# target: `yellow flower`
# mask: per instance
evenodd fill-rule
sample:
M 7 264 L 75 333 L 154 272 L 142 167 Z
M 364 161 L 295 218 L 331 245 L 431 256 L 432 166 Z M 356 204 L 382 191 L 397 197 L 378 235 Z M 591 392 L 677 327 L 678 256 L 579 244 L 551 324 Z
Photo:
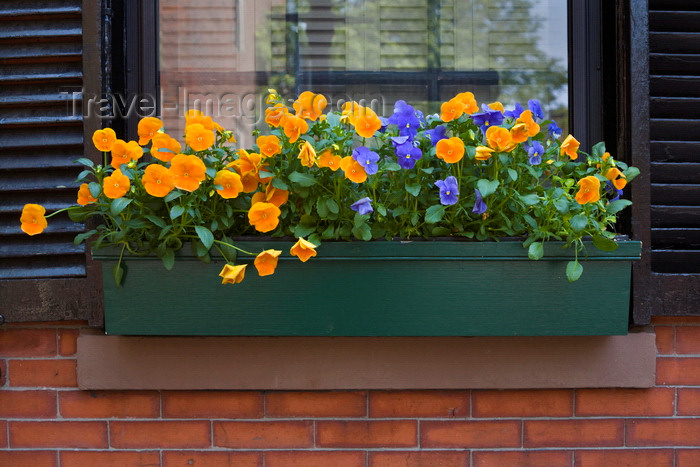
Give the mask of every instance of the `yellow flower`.
M 301 147 L 298 157 L 301 161 L 301 165 L 308 167 L 313 167 L 316 157 L 316 153 L 314 148 L 308 141 L 304 141 Z
M 223 278 L 222 280 L 222 284 L 231 284 L 240 283 L 244 279 L 246 264 L 240 265 L 234 265 L 226 264 L 219 274 L 219 276 Z
M 467 107 L 463 101 L 461 97 L 454 97 L 441 105 L 441 110 L 440 117 L 444 122 L 448 122 L 456 119 L 460 117 L 464 112 Z
M 289 138 L 289 142 L 292 143 L 296 142 L 300 136 L 308 131 L 308 123 L 302 118 L 291 115 L 284 119 L 283 127 L 285 135 Z
M 314 244 L 302 238 L 299 238 L 295 245 L 291 247 L 290 252 L 293 256 L 297 256 L 302 262 L 306 262 L 309 258 L 317 255 L 316 248 Z
M 273 274 L 277 266 L 278 262 L 278 258 L 282 252 L 281 250 L 268 249 L 258 254 L 254 261 L 254 265 L 256 268 L 260 276 L 265 276 Z
M 20 219 L 22 231 L 31 236 L 41 233 L 47 226 L 47 222 L 45 215 L 46 210 L 43 206 L 36 204 L 26 204 L 23 209 Z

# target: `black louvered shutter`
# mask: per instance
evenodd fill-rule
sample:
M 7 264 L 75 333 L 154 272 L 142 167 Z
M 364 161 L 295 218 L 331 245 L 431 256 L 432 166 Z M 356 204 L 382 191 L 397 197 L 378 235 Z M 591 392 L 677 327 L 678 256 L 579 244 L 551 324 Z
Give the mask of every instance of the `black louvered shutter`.
M 651 229 L 652 314 L 700 314 L 697 305 L 700 301 L 700 2 L 693 0 L 651 0 L 649 15 L 650 129 Z
M 33 1 L 11 0 L 0 3 L 0 171 L 0 296 L 2 300 L 1 314 L 10 321 L 87 318 L 94 312 L 97 292 L 87 274 L 85 245 L 74 246 L 73 237 L 84 229 L 84 225 L 74 223 L 65 215 L 60 214 L 49 219 L 49 227 L 43 234 L 30 237 L 20 230 L 19 216 L 25 203 L 43 204 L 48 213 L 75 203 L 77 190 L 74 180 L 81 169 L 73 162 L 84 155 L 84 124 L 80 104 L 73 110 L 73 99 L 84 86 L 83 65 L 83 27 L 82 2 L 78 0 L 55 0 Z M 99 9 L 95 8 L 95 19 L 99 22 Z M 94 72 L 101 73 L 97 65 Z

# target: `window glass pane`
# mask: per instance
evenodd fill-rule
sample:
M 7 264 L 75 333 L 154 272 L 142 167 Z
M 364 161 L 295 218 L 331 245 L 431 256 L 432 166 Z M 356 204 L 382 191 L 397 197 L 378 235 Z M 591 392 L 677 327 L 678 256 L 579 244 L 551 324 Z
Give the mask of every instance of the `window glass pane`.
M 567 18 L 566 0 L 255 0 L 169 0 L 160 2 L 160 75 L 162 115 L 169 131 L 181 131 L 181 116 L 187 109 L 198 108 L 241 136 L 248 134 L 259 120 L 266 90 L 271 86 L 293 101 L 298 93 L 308 90 L 325 94 L 334 110 L 347 100 L 363 100 L 381 115 L 391 114 L 395 100 L 403 99 L 427 112 L 438 112 L 440 103 L 463 91 L 472 91 L 480 104 L 499 100 L 509 108 L 516 101 L 523 103 L 532 98 L 540 99 L 547 113 L 567 132 L 568 128 Z

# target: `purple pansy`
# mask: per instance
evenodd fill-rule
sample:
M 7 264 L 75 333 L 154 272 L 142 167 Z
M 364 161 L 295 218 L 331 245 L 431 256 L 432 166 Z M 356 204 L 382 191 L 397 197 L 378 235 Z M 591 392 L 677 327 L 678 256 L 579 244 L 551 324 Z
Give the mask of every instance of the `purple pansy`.
M 614 194 L 615 196 L 609 200 L 610 202 L 618 200 L 622 195 L 624 190 L 618 189 L 613 185 L 611 181 L 608 180 L 606 183 L 606 187 L 605 188 L 606 192 L 610 194 Z
M 443 139 L 447 139 L 446 133 L 447 127 L 442 125 L 438 125 L 433 129 L 425 131 L 425 134 L 429 136 L 431 141 L 431 145 L 434 146 L 438 143 L 437 142 Z
M 482 107 L 482 112 L 472 114 L 471 117 L 476 125 L 480 126 L 481 130 L 485 133 L 489 126 L 499 125 L 503 122 L 504 116 L 500 111 L 491 109 L 485 103 Z
M 552 121 L 549 125 L 548 130 L 551 135 L 556 139 L 558 139 L 562 134 L 562 129 L 557 126 L 556 122 Z
M 388 119 L 388 123 L 397 125 L 399 129 L 399 135 L 404 136 L 414 137 L 420 127 L 420 121 L 416 114 L 415 109 L 404 101 L 400 100 L 396 102 L 394 109 L 394 114 Z
M 529 110 L 531 110 L 533 117 L 540 120 L 544 119 L 544 113 L 541 107 L 541 105 L 539 101 L 535 99 L 530 99 L 532 100 L 528 100 L 528 106 Z
M 379 155 L 366 147 L 360 146 L 353 150 L 352 156 L 365 170 L 368 175 L 372 175 L 377 173 L 378 169 L 378 165 Z
M 475 188 L 475 194 L 476 198 L 472 212 L 478 214 L 482 214 L 487 211 L 488 208 L 486 204 L 483 200 L 481 194 L 479 190 Z
M 361 215 L 369 214 L 374 211 L 371 205 L 371 200 L 368 196 L 357 201 L 351 205 L 351 209 L 357 212 Z
M 519 118 L 524 109 L 520 103 L 516 102 L 512 111 L 505 111 L 504 114 L 507 118 L 508 117 L 515 119 Z
M 544 148 L 539 141 L 533 141 L 532 143 L 525 145 L 528 153 L 529 161 L 530 165 L 539 165 L 542 161 L 542 155 L 544 152 Z
M 416 163 L 416 161 L 422 158 L 422 152 L 419 147 L 415 147 L 411 141 L 407 141 L 402 144 L 397 145 L 395 150 L 398 164 L 404 169 L 413 169 Z
M 456 177 L 452 176 L 448 176 L 445 180 L 439 180 L 434 183 L 440 189 L 439 193 L 441 205 L 453 205 L 457 203 L 459 194 L 458 185 Z

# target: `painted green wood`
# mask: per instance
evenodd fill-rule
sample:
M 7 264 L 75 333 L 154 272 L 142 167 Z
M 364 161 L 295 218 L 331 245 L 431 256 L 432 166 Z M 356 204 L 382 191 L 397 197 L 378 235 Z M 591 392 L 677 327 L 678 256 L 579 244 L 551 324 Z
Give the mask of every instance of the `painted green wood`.
M 274 247 L 284 251 L 273 276 L 259 277 L 251 263 L 241 284 L 222 285 L 218 274 L 224 263 L 217 260 L 208 265 L 181 252 L 173 270 L 167 272 L 158 258 L 126 258 L 127 273 L 122 288 L 115 288 L 111 272 L 117 257 L 114 251 L 97 250 L 93 256 L 102 262 L 105 306 L 105 325 L 107 334 L 149 335 L 348 336 L 458 336 L 619 335 L 628 333 L 631 261 L 640 257 L 640 242 L 622 242 L 615 252 L 602 252 L 588 244 L 583 275 L 576 283 L 569 283 L 565 276 L 565 266 L 573 254 L 553 241 L 546 245 L 545 259 L 530 261 L 520 242 L 470 242 L 448 241 L 384 242 L 325 242 L 318 250 L 318 256 L 304 263 L 289 255 L 290 242 L 237 242 L 251 252 Z

